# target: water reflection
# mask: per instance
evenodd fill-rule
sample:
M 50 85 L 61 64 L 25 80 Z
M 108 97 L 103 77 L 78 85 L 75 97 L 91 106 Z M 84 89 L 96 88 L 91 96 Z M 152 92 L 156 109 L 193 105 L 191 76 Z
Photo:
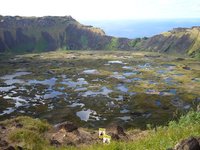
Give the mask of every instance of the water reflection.
M 92 109 L 86 109 L 88 110 L 84 110 L 76 112 L 76 114 L 82 121 L 86 121 L 87 122 L 91 116 L 92 117 L 96 119 L 94 120 L 99 120 L 99 117 L 95 115 L 97 115 L 96 111 L 90 110 Z
M 0 77 L 2 83 L 0 85 L 0 107 L 0 116 L 7 115 L 13 116 L 20 113 L 25 113 L 38 116 L 45 114 L 47 116 L 54 116 L 51 114 L 61 114 L 62 117 L 56 117 L 63 121 L 63 118 L 67 118 L 71 121 L 79 119 L 83 121 L 92 123 L 96 121 L 105 123 L 104 120 L 108 119 L 109 121 L 113 119 L 116 121 L 133 122 L 137 119 L 143 119 L 150 118 L 151 114 L 154 118 L 162 119 L 163 115 L 165 117 L 176 109 L 183 109 L 187 110 L 194 106 L 190 102 L 191 98 L 185 102 L 185 97 L 180 99 L 181 91 L 178 86 L 181 85 L 179 79 L 189 76 L 180 70 L 175 70 L 177 65 L 169 64 L 157 64 L 150 62 L 145 62 L 141 60 L 134 62 L 134 60 L 128 61 L 128 65 L 123 61 L 119 60 L 109 61 L 107 60 L 99 62 L 103 65 L 93 69 L 84 69 L 87 68 L 94 68 L 91 66 L 79 66 L 74 70 L 70 68 L 70 71 L 60 70 L 48 73 L 41 74 L 37 77 L 38 73 L 34 73 L 19 70 L 11 74 Z M 191 83 L 196 85 L 200 80 L 197 75 L 192 78 L 189 78 L 188 82 L 191 81 Z M 155 115 L 155 112 L 161 114 L 160 118 Z

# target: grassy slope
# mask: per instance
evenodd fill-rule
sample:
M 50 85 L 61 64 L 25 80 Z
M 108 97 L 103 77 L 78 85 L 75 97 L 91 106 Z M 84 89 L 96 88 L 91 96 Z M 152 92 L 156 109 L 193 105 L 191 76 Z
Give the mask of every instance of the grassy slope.
M 186 116 L 182 116 L 178 122 L 173 121 L 169 122 L 169 126 L 158 127 L 156 132 L 154 129 L 149 129 L 147 136 L 141 137 L 139 140 L 124 142 L 111 141 L 111 145 L 106 145 L 100 144 L 81 147 L 81 149 L 90 150 L 118 150 L 123 149 L 130 150 L 128 149 L 141 150 L 161 150 L 169 148 L 173 146 L 182 139 L 187 138 L 191 136 L 200 136 L 200 112 L 190 111 Z M 37 119 L 33 119 L 29 117 L 18 117 L 18 118 L 7 120 L 0 123 L 0 125 L 6 125 L 7 128 L 14 123 L 19 123 L 23 125 L 23 128 L 19 128 L 15 129 L 11 128 L 7 135 L 8 140 L 15 145 L 19 145 L 26 149 L 42 149 L 47 150 L 61 149 L 59 150 L 72 149 L 70 150 L 80 149 L 75 147 L 63 147 L 57 148 L 50 145 L 45 135 L 51 127 L 48 123 Z
M 173 32 L 165 32 L 161 34 L 167 38 L 171 36 L 176 36 L 174 37 L 180 38 L 184 36 L 189 35 L 190 39 L 193 41 L 191 45 L 187 51 L 187 53 L 188 55 L 193 57 L 200 58 L 200 32 L 199 34 L 200 30 L 197 28 L 192 28 L 188 29 L 185 29 L 185 31 L 180 31 L 173 33 L 175 32 L 171 33 Z
M 48 141 L 44 138 L 44 133 L 48 130 L 50 129 L 50 125 L 46 122 L 37 119 L 33 119 L 29 117 L 19 117 L 12 119 L 1 122 L 0 123 L 1 126 L 5 126 L 7 130 L 6 129 L 6 134 L 2 137 L 0 138 L 4 138 L 6 139 L 10 142 L 8 143 L 13 143 L 13 145 L 17 145 L 28 149 L 42 149 L 48 145 L 49 145 Z M 23 127 L 21 128 L 17 128 L 13 127 L 13 124 L 17 124 L 21 126 Z
M 102 145 L 93 145 L 89 147 L 88 147 L 84 149 L 94 150 L 92 149 L 99 150 L 118 150 L 123 149 L 127 150 L 131 149 L 138 150 L 163 150 L 172 147 L 182 139 L 187 138 L 190 136 L 200 136 L 200 125 L 199 127 L 200 121 L 200 112 L 192 112 L 194 111 L 190 112 L 185 116 L 182 116 L 178 122 L 173 121 L 169 122 L 169 125 L 164 127 L 158 127 L 156 132 L 155 130 L 150 129 L 148 135 L 140 140 L 135 141 L 131 142 L 113 142 L 109 145 L 104 145 L 102 148 Z
M 196 54 L 196 57 L 199 58 L 200 58 L 200 34 L 198 30 L 194 29 L 191 33 L 191 38 L 192 38 L 196 39 L 194 41 L 194 43 L 189 50 L 188 53 L 190 55 Z

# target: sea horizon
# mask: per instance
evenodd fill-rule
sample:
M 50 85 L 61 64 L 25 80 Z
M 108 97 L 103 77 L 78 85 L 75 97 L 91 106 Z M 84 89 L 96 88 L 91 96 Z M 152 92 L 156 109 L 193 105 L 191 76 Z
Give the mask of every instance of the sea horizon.
M 181 19 L 177 18 L 179 19 L 147 19 L 127 20 L 98 20 L 100 21 L 94 20 L 83 20 L 79 22 L 85 25 L 91 25 L 95 27 L 99 27 L 105 31 L 106 35 L 119 37 L 132 38 L 137 38 L 150 37 L 159 34 L 163 32 L 166 32 L 173 29 L 174 28 L 190 28 L 194 26 L 200 26 L 200 18 L 185 18 Z

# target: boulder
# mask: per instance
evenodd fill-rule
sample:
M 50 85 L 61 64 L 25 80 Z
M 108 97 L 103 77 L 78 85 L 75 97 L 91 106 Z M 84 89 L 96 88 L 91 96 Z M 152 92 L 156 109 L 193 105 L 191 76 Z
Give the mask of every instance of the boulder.
M 17 128 L 22 128 L 23 126 L 24 125 L 20 123 L 16 123 L 15 126 Z
M 191 68 L 187 66 L 186 66 L 181 67 L 185 70 L 191 70 Z
M 47 73 L 48 74 L 54 75 L 56 73 L 54 71 L 50 70 L 48 70 Z
M 67 132 L 71 132 L 77 130 L 78 128 L 74 123 L 66 121 L 66 122 L 61 123 L 57 125 L 56 126 L 56 127 L 58 130 L 63 129 L 67 131 Z
M 50 142 L 53 146 L 56 142 L 57 144 L 56 143 L 57 147 L 59 142 L 61 145 L 64 141 L 65 136 L 66 138 L 66 130 L 62 129 L 60 129 L 60 130 L 55 132 L 55 133 L 52 134 L 50 141 Z
M 24 149 L 20 146 L 17 146 L 17 150 L 22 150 Z
M 12 146 L 10 146 L 5 149 L 3 150 L 17 150 Z
M 200 138 L 196 139 L 198 138 L 191 137 L 190 138 L 182 140 L 180 143 L 176 144 L 175 148 L 173 149 L 176 150 L 200 150 Z
M 111 138 L 117 140 L 124 140 L 128 139 L 128 137 L 124 131 L 124 130 L 121 126 L 117 125 L 111 125 L 106 128 L 106 133 L 107 131 L 108 135 L 111 135 Z
M 51 139 L 50 142 L 50 144 L 57 147 L 61 145 L 62 144 L 58 141 L 54 139 Z
M 140 112 L 131 112 L 130 114 L 134 117 L 138 117 L 142 116 L 142 113 Z
M 54 131 L 54 133 L 52 133 L 50 141 L 51 145 L 53 145 L 57 147 L 61 145 L 71 145 L 75 146 L 81 144 L 90 144 L 95 142 L 98 141 L 98 135 L 96 131 L 95 134 L 93 134 L 87 131 L 84 131 L 86 130 L 81 128 L 76 130 L 75 130 L 71 132 L 67 132 L 64 128 L 61 129 L 57 131 Z
M 0 129 L 5 130 L 7 128 L 5 126 L 1 125 L 0 124 Z
M 178 61 L 182 61 L 186 59 L 184 58 L 179 58 L 181 57 L 175 59 Z
M 4 147 L 8 146 L 8 142 L 4 140 L 1 140 L 0 138 L 0 147 Z

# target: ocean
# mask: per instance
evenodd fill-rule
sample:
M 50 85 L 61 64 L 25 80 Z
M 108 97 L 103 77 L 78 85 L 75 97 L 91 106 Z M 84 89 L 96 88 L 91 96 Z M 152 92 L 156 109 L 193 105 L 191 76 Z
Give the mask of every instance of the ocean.
M 154 35 L 159 34 L 163 32 L 171 30 L 174 28 L 181 27 L 185 27 L 200 26 L 200 19 L 196 18 L 198 19 L 169 19 L 163 20 L 165 19 L 155 20 L 125 20 L 105 21 L 82 21 L 80 22 L 86 25 L 91 25 L 95 27 L 98 27 L 103 29 L 107 35 L 119 37 L 135 38 L 150 37 Z

